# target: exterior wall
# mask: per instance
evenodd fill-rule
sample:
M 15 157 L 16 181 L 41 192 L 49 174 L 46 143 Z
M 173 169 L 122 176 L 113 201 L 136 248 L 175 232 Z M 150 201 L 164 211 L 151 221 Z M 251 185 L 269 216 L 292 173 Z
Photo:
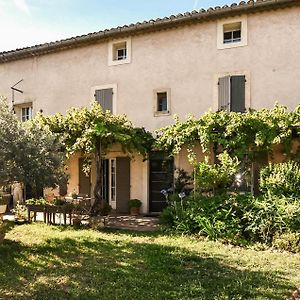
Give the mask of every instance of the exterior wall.
M 147 161 L 143 162 L 143 158 L 141 156 L 137 156 L 132 158 L 131 163 L 131 189 L 130 198 L 133 199 L 138 199 L 142 201 L 142 205 L 141 210 L 142 213 L 147 213 L 149 209 L 148 194 L 148 163 Z
M 198 117 L 210 109 L 216 109 L 217 105 L 218 75 L 245 74 L 247 79 L 246 88 L 246 104 L 256 109 L 273 107 L 275 100 L 292 110 L 299 102 L 300 86 L 300 7 L 291 8 L 247 15 L 247 46 L 224 49 L 217 49 L 217 20 L 131 37 L 131 63 L 108 66 L 108 45 L 110 41 L 33 58 L 0 64 L 0 94 L 11 100 L 10 87 L 21 79 L 24 80 L 18 86 L 25 94 L 15 93 L 15 104 L 32 102 L 34 114 L 41 109 L 47 115 L 59 112 L 63 113 L 72 106 L 87 106 L 93 97 L 94 87 L 107 85 L 115 87 L 115 113 L 124 114 L 137 126 L 143 126 L 152 131 L 163 126 L 173 123 L 172 115 L 176 114 L 183 119 L 188 113 Z M 143 212 L 148 212 L 148 164 L 137 156 L 131 162 L 131 198 L 140 198 L 143 202 Z M 155 116 L 153 109 L 153 90 L 170 89 L 171 99 L 170 115 Z M 70 176 L 68 193 L 78 189 L 78 155 L 70 159 L 68 166 Z M 174 161 L 177 166 L 191 171 L 186 156 L 186 150 Z M 106 156 L 110 158 L 125 155 L 118 149 L 114 149 Z M 92 189 L 95 182 L 95 167 L 93 164 L 92 181 Z
M 273 147 L 273 154 L 269 156 L 268 160 L 272 163 L 278 163 L 285 162 L 287 159 L 283 152 L 284 148 L 283 149 L 283 145 L 278 144 Z M 298 139 L 294 139 L 292 142 L 292 147 L 291 152 L 294 154 L 296 154 L 299 146 L 300 146 L 300 140 Z
M 80 155 L 78 154 L 74 154 L 74 155 L 70 157 L 66 164 L 67 168 L 67 174 L 69 175 L 68 184 L 68 194 L 71 194 L 72 192 L 79 193 L 79 161 Z
M 218 74 L 243 73 L 250 74 L 251 80 L 248 84 L 252 108 L 272 107 L 276 100 L 292 109 L 299 101 L 300 75 L 300 7 L 247 15 L 248 30 L 248 46 L 217 50 L 217 20 L 174 29 L 132 37 L 132 52 L 131 63 L 108 67 L 108 42 L 13 62 L 0 65 L 0 94 L 11 98 L 10 86 L 21 79 L 25 79 L 18 87 L 24 91 L 23 95 L 16 93 L 16 102 L 33 101 L 35 112 L 43 108 L 45 114 L 64 113 L 70 106 L 87 106 L 93 95 L 92 87 L 108 84 L 117 84 L 117 94 L 116 113 L 124 113 L 138 126 L 144 126 L 151 131 L 172 122 L 172 116 L 164 116 L 154 117 L 153 108 L 153 89 L 170 88 L 172 94 L 171 115 L 175 113 L 183 118 L 190 113 L 199 116 L 210 109 L 216 107 L 216 93 L 217 87 L 215 79 Z

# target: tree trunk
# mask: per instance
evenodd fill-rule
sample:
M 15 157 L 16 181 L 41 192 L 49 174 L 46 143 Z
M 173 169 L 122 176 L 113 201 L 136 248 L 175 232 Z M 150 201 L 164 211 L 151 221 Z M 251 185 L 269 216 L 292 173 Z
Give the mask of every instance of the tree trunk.
M 94 210 L 96 210 L 100 208 L 102 204 L 102 197 L 101 193 L 102 185 L 102 177 L 101 158 L 101 141 L 99 137 L 96 142 L 95 158 L 96 164 L 96 181 L 94 191 L 95 200 L 94 205 Z

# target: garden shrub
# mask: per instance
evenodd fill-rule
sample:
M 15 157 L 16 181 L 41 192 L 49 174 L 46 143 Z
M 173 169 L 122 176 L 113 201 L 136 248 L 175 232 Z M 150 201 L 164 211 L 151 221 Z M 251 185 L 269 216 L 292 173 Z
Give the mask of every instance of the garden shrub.
M 196 184 L 198 191 L 203 192 L 212 192 L 215 194 L 224 192 L 224 190 L 232 185 L 234 181 L 235 175 L 238 173 L 240 164 L 237 158 L 233 158 L 226 152 L 218 155 L 219 163 L 214 165 L 210 164 L 207 157 L 204 162 L 200 162 L 194 163 L 194 173 Z
M 257 241 L 271 244 L 273 239 L 276 235 L 291 231 L 295 231 L 300 229 L 300 200 L 293 198 L 277 197 L 273 196 L 263 197 L 255 197 L 250 194 L 238 194 L 234 193 L 228 194 L 223 193 L 212 197 L 204 196 L 198 193 L 193 197 L 188 197 L 183 201 L 183 205 L 179 205 L 178 201 L 174 203 L 164 211 L 161 218 L 165 224 L 179 232 L 199 234 L 206 236 L 212 239 L 220 239 L 229 241 L 233 243 L 255 242 Z
M 287 251 L 296 253 L 299 252 L 300 252 L 300 232 L 293 232 L 289 231 L 281 234 L 276 234 L 274 237 L 272 245 L 274 248 Z
M 285 232 L 292 230 L 300 230 L 300 204 L 298 199 L 282 197 L 272 196 L 262 196 L 255 199 L 254 205 L 251 211 L 245 213 L 244 217 L 248 217 L 251 213 L 251 217 L 247 219 L 247 226 L 246 230 L 250 236 L 250 240 L 258 240 L 267 243 L 271 243 L 274 236 L 277 234 Z
M 195 194 L 197 195 L 188 197 L 183 200 L 183 206 L 180 206 L 178 202 L 172 203 L 172 207 L 168 207 L 163 213 L 162 215 L 164 222 L 168 221 L 169 226 L 173 227 L 177 231 L 188 233 L 195 233 L 207 236 L 213 239 L 223 238 L 224 239 L 234 239 L 242 236 L 242 224 L 241 219 L 243 215 L 242 209 L 247 210 L 247 206 L 242 204 L 242 202 L 251 203 L 253 197 L 249 194 L 236 196 L 236 194 L 229 195 L 225 194 L 220 194 L 213 197 L 207 197 L 200 194 Z
M 274 164 L 270 164 L 264 168 L 260 172 L 260 188 L 263 193 L 271 195 L 284 196 L 300 197 L 300 166 L 298 162 L 292 161 L 282 163 Z
M 161 225 L 165 227 L 173 227 L 174 223 L 175 213 L 174 208 L 170 206 L 169 206 L 165 208 L 160 215 L 159 218 L 160 225 Z

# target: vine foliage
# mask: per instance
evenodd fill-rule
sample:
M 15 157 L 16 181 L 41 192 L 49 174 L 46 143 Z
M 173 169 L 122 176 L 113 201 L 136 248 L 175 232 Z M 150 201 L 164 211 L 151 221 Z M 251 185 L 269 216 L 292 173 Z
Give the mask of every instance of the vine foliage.
M 276 104 L 273 109 L 250 110 L 245 113 L 228 112 L 208 112 L 198 119 L 190 116 L 184 121 L 180 121 L 179 117 L 175 117 L 175 121 L 172 125 L 162 128 L 157 131 L 157 147 L 165 150 L 174 155 L 178 154 L 184 145 L 193 146 L 199 142 L 204 152 L 209 153 L 211 145 L 215 145 L 221 152 L 226 151 L 232 156 L 237 156 L 240 160 L 246 156 L 253 160 L 255 159 L 256 155 L 262 152 L 272 153 L 273 146 L 281 143 L 284 147 L 284 153 L 288 158 L 295 159 L 299 159 L 299 149 L 292 151 L 292 145 L 295 137 L 299 137 L 300 131 L 300 104 L 294 111 L 287 111 L 286 107 Z

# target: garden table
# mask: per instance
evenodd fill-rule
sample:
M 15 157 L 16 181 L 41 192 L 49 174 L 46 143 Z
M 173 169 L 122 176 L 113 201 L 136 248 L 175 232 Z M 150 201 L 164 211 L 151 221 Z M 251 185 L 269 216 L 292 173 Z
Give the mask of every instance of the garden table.
M 44 205 L 27 205 L 28 216 L 28 220 L 30 223 L 31 219 L 31 214 L 29 213 L 33 212 L 34 213 L 33 220 L 36 221 L 37 212 L 39 212 L 43 213 L 43 217 L 45 224 L 46 222 L 46 210 L 45 212 L 46 206 Z
M 46 214 L 46 222 L 49 224 L 55 224 L 55 220 L 56 214 L 63 214 L 64 225 L 68 224 L 67 223 L 67 215 L 69 215 L 70 224 L 71 224 L 72 214 L 72 208 L 68 207 L 64 205 L 60 206 L 51 205 L 47 205 L 45 210 Z

